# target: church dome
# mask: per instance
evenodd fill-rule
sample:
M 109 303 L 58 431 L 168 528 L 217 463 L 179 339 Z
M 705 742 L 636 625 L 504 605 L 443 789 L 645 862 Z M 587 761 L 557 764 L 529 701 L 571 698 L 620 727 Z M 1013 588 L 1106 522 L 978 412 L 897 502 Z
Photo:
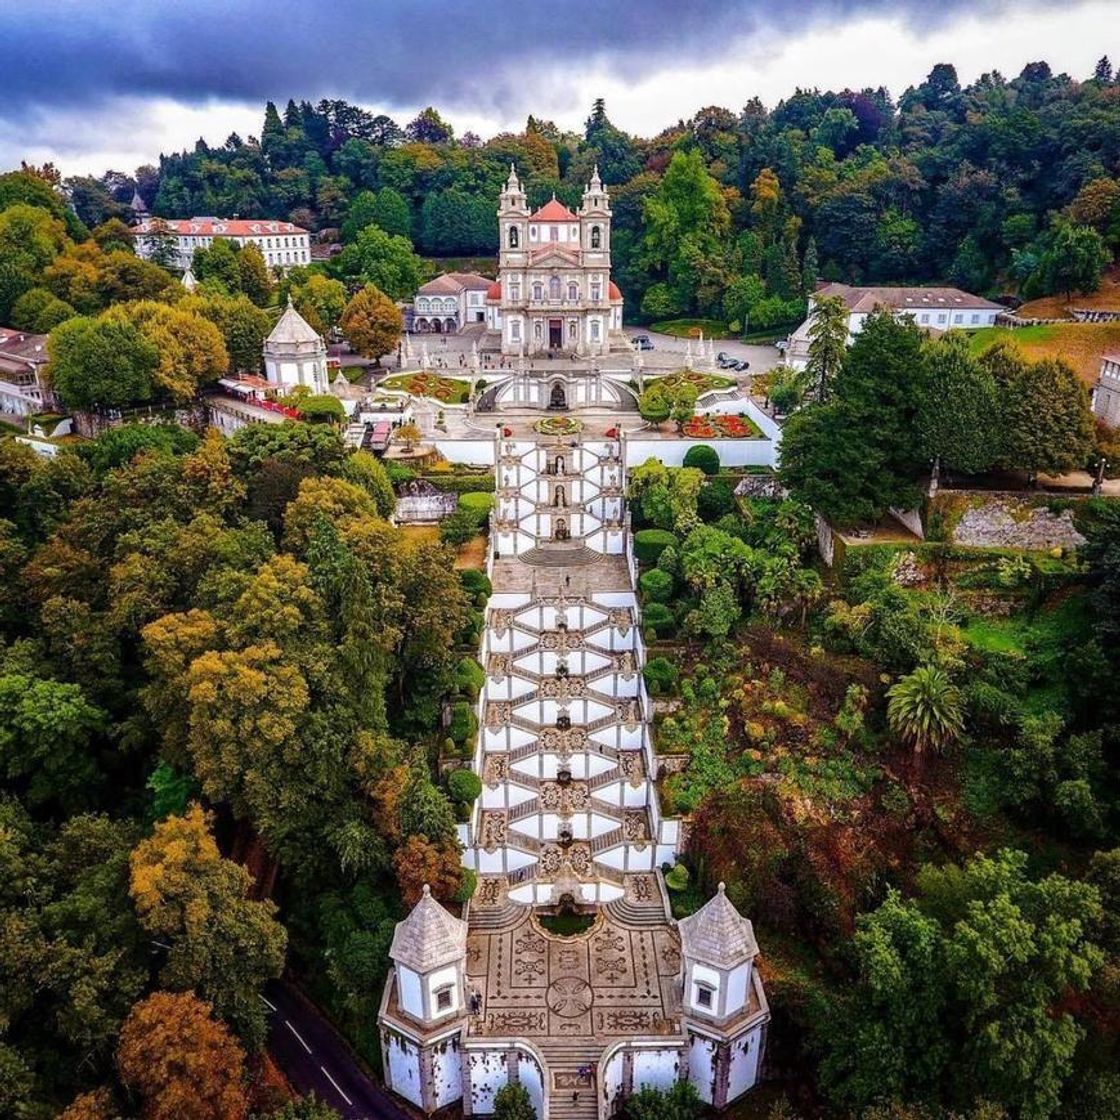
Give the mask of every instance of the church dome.
M 491 283 L 487 289 L 486 296 L 486 301 L 499 301 L 501 297 L 501 282 L 496 280 Z
M 305 343 L 321 343 L 320 336 L 295 309 L 289 296 L 288 305 L 266 340 L 273 348 L 281 348 L 289 345 Z

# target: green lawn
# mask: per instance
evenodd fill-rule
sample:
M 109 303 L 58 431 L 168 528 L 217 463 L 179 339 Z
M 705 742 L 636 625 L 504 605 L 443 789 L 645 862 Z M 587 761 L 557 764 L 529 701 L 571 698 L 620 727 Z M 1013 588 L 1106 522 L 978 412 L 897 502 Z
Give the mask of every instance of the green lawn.
M 705 338 L 721 340 L 733 337 L 728 330 L 727 324 L 722 321 L 698 318 L 682 318 L 651 323 L 650 330 L 680 338 L 697 337 L 701 330 Z

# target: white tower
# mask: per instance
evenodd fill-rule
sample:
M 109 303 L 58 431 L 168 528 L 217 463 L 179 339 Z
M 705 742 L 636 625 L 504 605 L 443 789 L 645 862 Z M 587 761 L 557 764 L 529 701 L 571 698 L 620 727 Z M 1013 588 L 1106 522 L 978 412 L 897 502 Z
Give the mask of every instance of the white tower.
M 761 979 L 753 965 L 759 951 L 750 920 L 742 917 L 728 898 L 722 881 L 715 896 L 694 914 L 679 921 L 683 963 L 682 1009 L 689 1038 L 689 1076 L 707 1102 L 721 1109 L 756 1083 L 765 1042 L 765 1027 L 770 1017 Z
M 288 391 L 298 385 L 306 385 L 315 395 L 329 392 L 327 369 L 327 350 L 323 340 L 295 309 L 289 296 L 287 307 L 264 343 L 263 350 L 267 380 L 282 391 Z
M 601 267 L 610 270 L 610 226 L 612 213 L 609 207 L 609 197 L 603 185 L 596 164 L 591 178 L 583 194 L 579 213 L 581 224 L 581 236 L 585 267 Z
M 428 1113 L 462 1097 L 462 1072 L 460 1038 L 468 1015 L 466 984 L 467 923 L 453 916 L 432 895 L 426 883 L 420 900 L 405 919 L 397 924 L 389 954 L 394 965 L 386 984 L 379 1016 L 384 1073 L 388 1087 Z
M 514 166 L 511 162 L 508 179 L 500 196 L 498 213 L 500 239 L 499 268 L 518 267 L 525 261 L 528 244 L 528 225 L 529 211 L 526 197 L 519 180 Z

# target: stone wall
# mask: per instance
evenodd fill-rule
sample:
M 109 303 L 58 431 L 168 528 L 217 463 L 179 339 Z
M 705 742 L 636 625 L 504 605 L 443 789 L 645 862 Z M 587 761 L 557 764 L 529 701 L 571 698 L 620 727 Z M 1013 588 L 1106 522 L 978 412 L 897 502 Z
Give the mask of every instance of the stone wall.
M 970 496 L 969 504 L 952 528 L 952 543 L 969 547 L 992 547 L 1031 550 L 1070 549 L 1085 544 L 1085 537 L 1075 528 L 1072 508 L 1053 508 L 1018 495 Z

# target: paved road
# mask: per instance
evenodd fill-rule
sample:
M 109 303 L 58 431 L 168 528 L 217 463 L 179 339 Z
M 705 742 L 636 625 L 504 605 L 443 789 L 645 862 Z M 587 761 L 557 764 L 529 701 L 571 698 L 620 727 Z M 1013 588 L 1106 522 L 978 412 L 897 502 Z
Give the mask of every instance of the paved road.
M 751 373 L 761 373 L 781 363 L 781 354 L 774 346 L 746 343 L 736 340 L 716 340 L 714 346 L 717 353 L 723 351 L 737 358 L 744 358 L 750 361 Z M 639 333 L 648 335 L 656 348 L 643 354 L 648 368 L 659 366 L 655 354 L 670 352 L 684 354 L 687 346 L 686 340 L 636 327 L 626 327 L 625 332 L 630 338 Z
M 273 981 L 266 987 L 264 995 L 269 1022 L 267 1046 L 270 1055 L 298 1092 L 304 1094 L 314 1091 L 318 1097 L 336 1109 L 344 1120 L 415 1120 L 415 1114 L 404 1110 L 385 1090 L 377 1085 L 364 1073 L 332 1026 L 299 992 L 285 982 Z

